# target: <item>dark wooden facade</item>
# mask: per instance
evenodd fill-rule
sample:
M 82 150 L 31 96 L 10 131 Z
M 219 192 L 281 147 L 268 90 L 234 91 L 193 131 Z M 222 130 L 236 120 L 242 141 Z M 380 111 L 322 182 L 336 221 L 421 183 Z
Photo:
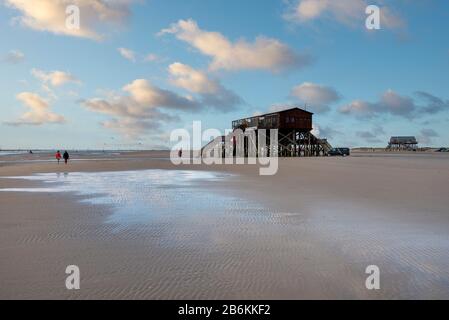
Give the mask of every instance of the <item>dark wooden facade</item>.
M 281 130 L 286 129 L 295 129 L 299 131 L 308 132 L 312 131 L 312 119 L 313 113 L 297 108 L 290 109 L 272 113 L 236 120 L 232 122 L 232 128 L 246 130 L 247 128 L 262 129 L 277 129 Z
M 413 136 L 392 136 L 390 140 L 388 145 L 387 150 L 416 150 L 418 146 L 418 142 L 416 138 Z
M 326 155 L 331 147 L 325 139 L 320 139 L 314 136 L 311 132 L 313 128 L 312 123 L 313 113 L 307 111 L 299 108 L 293 108 L 285 110 L 232 121 L 232 127 L 234 131 L 241 129 L 244 132 L 248 130 L 253 130 L 257 133 L 259 129 L 266 129 L 266 144 L 268 147 L 268 152 L 269 156 L 276 154 L 276 155 L 286 157 L 315 156 Z M 269 146 L 270 140 L 270 133 L 269 129 L 278 129 L 278 147 Z M 245 139 L 245 156 L 247 156 L 247 151 L 248 147 Z

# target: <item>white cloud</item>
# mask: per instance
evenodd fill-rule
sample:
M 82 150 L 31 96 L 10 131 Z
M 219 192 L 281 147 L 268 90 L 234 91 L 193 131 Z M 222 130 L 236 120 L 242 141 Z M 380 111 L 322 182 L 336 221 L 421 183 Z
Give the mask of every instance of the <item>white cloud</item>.
M 178 95 L 170 91 L 161 89 L 154 86 L 144 79 L 138 79 L 122 88 L 123 90 L 129 93 L 133 99 L 141 105 L 144 105 L 151 108 L 160 107 L 169 109 L 173 109 L 185 111 L 194 110 L 200 107 L 198 103 L 190 99 Z
M 312 83 L 308 82 L 305 82 L 301 84 L 294 87 L 291 91 L 290 95 L 295 98 L 299 100 L 301 103 L 306 104 L 311 107 L 311 111 L 316 112 L 325 112 L 330 110 L 329 104 L 335 103 L 340 100 L 340 96 L 336 90 L 330 87 Z
M 409 118 L 417 108 L 413 99 L 409 97 L 400 95 L 390 89 L 383 94 L 378 102 L 371 103 L 361 100 L 356 100 L 340 108 L 340 113 L 351 114 L 361 117 L 373 117 L 377 114 L 389 114 Z
M 398 94 L 390 89 L 385 92 L 381 98 L 380 102 L 377 106 L 379 111 L 388 112 L 395 115 L 410 115 L 414 111 L 416 107 L 414 102 L 411 98 L 404 96 Z
M 104 114 L 112 118 L 102 123 L 105 128 L 111 129 L 116 131 L 128 138 L 136 138 L 147 133 L 153 133 L 162 126 L 167 123 L 179 120 L 178 116 L 166 111 L 189 112 L 193 112 L 198 111 L 210 105 L 225 110 L 232 108 L 234 96 L 227 97 L 228 92 L 224 90 L 218 82 L 213 89 L 209 88 L 204 82 L 202 85 L 192 83 L 191 86 L 181 82 L 186 90 L 199 94 L 199 98 L 187 97 L 179 95 L 171 91 L 159 88 L 151 84 L 148 80 L 142 79 L 137 79 L 122 87 L 122 92 L 117 93 L 109 92 L 106 98 L 94 98 L 82 101 L 85 108 L 91 111 Z M 173 64 L 169 70 L 174 71 L 173 76 L 179 77 L 190 76 L 185 74 L 200 72 L 188 66 L 179 64 L 180 65 Z M 207 100 L 212 97 L 216 100 Z
M 11 50 L 4 56 L 3 61 L 4 61 L 11 64 L 17 64 L 23 62 L 25 59 L 25 54 L 22 52 L 18 50 Z
M 374 112 L 372 109 L 372 105 L 368 102 L 361 100 L 355 100 L 350 103 L 340 108 L 340 112 L 343 113 L 348 114 L 352 114 L 363 117 L 368 117 L 373 116 Z
M 127 48 L 122 47 L 117 49 L 121 56 L 130 61 L 134 63 L 138 61 L 144 62 L 160 62 L 164 60 L 164 59 L 155 54 L 151 53 L 146 54 L 141 54 L 137 52 Z
M 42 125 L 48 123 L 63 123 L 66 121 L 64 117 L 50 111 L 50 106 L 47 100 L 41 97 L 37 94 L 29 92 L 22 92 L 15 97 L 31 110 L 26 112 L 16 121 L 11 122 L 7 122 L 7 124 L 12 125 Z
M 381 27 L 392 29 L 404 27 L 404 21 L 397 15 L 393 13 L 389 7 L 383 5 L 383 1 L 370 1 L 369 3 L 365 0 L 296 0 L 290 3 L 288 13 L 284 16 L 287 20 L 301 23 L 305 23 L 324 18 L 327 19 L 333 19 L 340 23 L 351 26 L 360 26 L 365 27 L 363 22 L 367 17 L 365 10 L 368 5 L 375 4 L 380 5 Z
M 299 67 L 309 64 L 310 60 L 310 56 L 297 54 L 285 44 L 275 39 L 259 36 L 251 43 L 241 39 L 233 43 L 220 33 L 216 32 L 211 32 L 200 29 L 196 22 L 191 20 L 181 20 L 174 24 L 172 24 L 170 28 L 162 30 L 158 35 L 169 34 L 174 34 L 178 39 L 186 42 L 198 50 L 203 54 L 212 57 L 212 61 L 209 67 L 212 70 L 232 70 L 253 69 L 278 71 L 290 68 Z
M 61 71 L 55 71 L 47 72 L 40 70 L 36 69 L 32 69 L 31 71 L 32 75 L 41 81 L 45 84 L 50 84 L 55 87 L 65 85 L 63 84 L 70 83 L 75 83 L 80 84 L 81 82 L 74 76 L 69 73 L 68 73 Z
M 320 126 L 314 123 L 312 123 L 312 130 L 311 132 L 314 136 L 319 137 L 320 137 L 321 129 L 320 131 Z
M 132 62 L 136 62 L 136 56 L 135 52 L 129 49 L 121 47 L 117 49 L 121 56 L 128 60 Z
M 86 100 L 82 102 L 85 107 L 91 111 L 107 115 L 113 118 L 101 123 L 104 127 L 112 129 L 129 138 L 135 138 L 148 132 L 152 132 L 165 123 L 178 120 L 178 117 L 162 111 L 165 110 L 188 111 L 196 111 L 202 106 L 196 101 L 180 96 L 173 92 L 155 87 L 151 83 L 144 79 L 137 79 L 122 88 L 123 93 L 115 94 L 111 94 L 106 98 L 95 98 Z
M 305 21 L 317 18 L 318 17 L 327 9 L 328 3 L 326 0 L 316 0 L 312 1 L 308 0 L 302 0 L 304 1 L 299 1 L 296 8 L 296 14 L 297 18 L 301 21 Z
M 184 89 L 192 93 L 199 94 L 203 105 L 214 107 L 223 111 L 230 111 L 237 105 L 243 103 L 242 99 L 232 91 L 224 87 L 218 80 L 209 78 L 205 72 L 197 70 L 187 65 L 178 62 L 170 65 L 169 68 L 169 72 L 171 76 L 170 82 L 176 86 Z
M 217 81 L 214 81 L 208 78 L 208 76 L 203 72 L 197 70 L 187 65 L 178 62 L 170 65 L 169 68 L 169 72 L 172 77 L 171 82 L 175 85 L 179 87 L 195 93 L 200 93 L 213 94 L 220 90 L 220 86 Z
M 29 0 L 5 0 L 6 5 L 19 11 L 20 15 L 15 20 L 25 27 L 40 31 L 47 31 L 56 34 L 78 37 L 88 38 L 98 40 L 104 38 L 100 31 L 103 24 L 120 24 L 130 15 L 130 5 L 134 0 L 48 0 L 31 1 Z M 75 5 L 79 7 L 80 11 L 80 28 L 67 28 L 66 23 L 67 14 L 66 9 L 68 5 Z
M 160 60 L 159 56 L 158 56 L 155 54 L 150 53 L 148 54 L 144 57 L 144 62 L 154 62 Z

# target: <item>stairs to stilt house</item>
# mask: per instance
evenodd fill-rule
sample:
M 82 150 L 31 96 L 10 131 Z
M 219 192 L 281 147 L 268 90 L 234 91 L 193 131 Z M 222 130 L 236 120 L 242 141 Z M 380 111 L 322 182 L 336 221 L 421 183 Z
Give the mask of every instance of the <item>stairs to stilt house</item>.
M 328 141 L 326 140 L 328 139 L 323 139 L 317 138 L 317 142 L 321 147 L 323 149 L 322 151 L 324 155 L 327 155 L 332 148 L 332 147 Z
M 219 136 L 212 140 L 203 147 L 201 149 L 201 157 L 203 157 L 203 155 L 208 155 L 210 151 L 215 149 L 218 145 L 224 146 L 224 144 L 226 140 L 226 136 Z

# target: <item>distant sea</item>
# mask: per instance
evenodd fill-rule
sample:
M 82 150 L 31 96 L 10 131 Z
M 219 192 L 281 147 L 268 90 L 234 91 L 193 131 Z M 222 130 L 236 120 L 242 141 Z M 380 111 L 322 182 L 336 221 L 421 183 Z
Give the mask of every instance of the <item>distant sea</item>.
M 9 155 L 24 154 L 29 152 L 26 151 L 0 151 L 0 156 Z
M 80 154 L 87 154 L 91 155 L 102 154 L 117 154 L 136 151 L 141 151 L 139 150 L 72 150 L 68 149 L 69 153 Z M 30 150 L 0 150 L 0 156 L 28 154 Z M 33 154 L 52 153 L 56 152 L 56 150 L 32 150 Z M 60 150 L 63 151 L 65 150 Z

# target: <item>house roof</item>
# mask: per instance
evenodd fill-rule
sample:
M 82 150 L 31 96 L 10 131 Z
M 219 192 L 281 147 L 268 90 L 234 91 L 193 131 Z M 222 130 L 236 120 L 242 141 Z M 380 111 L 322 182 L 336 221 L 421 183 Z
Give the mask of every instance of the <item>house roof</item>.
M 297 107 L 293 107 L 291 108 L 274 112 L 272 112 L 255 116 L 248 117 L 235 120 L 236 121 L 247 119 L 262 117 L 268 116 L 276 114 L 281 114 L 290 111 L 295 110 L 299 110 L 303 112 L 307 113 L 311 115 L 313 115 L 313 113 L 303 109 Z
M 260 115 L 258 116 L 265 116 L 275 114 L 282 113 L 294 110 L 299 110 L 313 115 L 313 113 L 306 110 L 302 109 L 298 107 L 294 107 L 287 109 L 274 112 L 272 112 Z
M 413 136 L 392 136 L 390 140 L 390 143 L 393 144 L 403 143 L 404 144 L 417 144 L 417 141 L 415 137 Z

